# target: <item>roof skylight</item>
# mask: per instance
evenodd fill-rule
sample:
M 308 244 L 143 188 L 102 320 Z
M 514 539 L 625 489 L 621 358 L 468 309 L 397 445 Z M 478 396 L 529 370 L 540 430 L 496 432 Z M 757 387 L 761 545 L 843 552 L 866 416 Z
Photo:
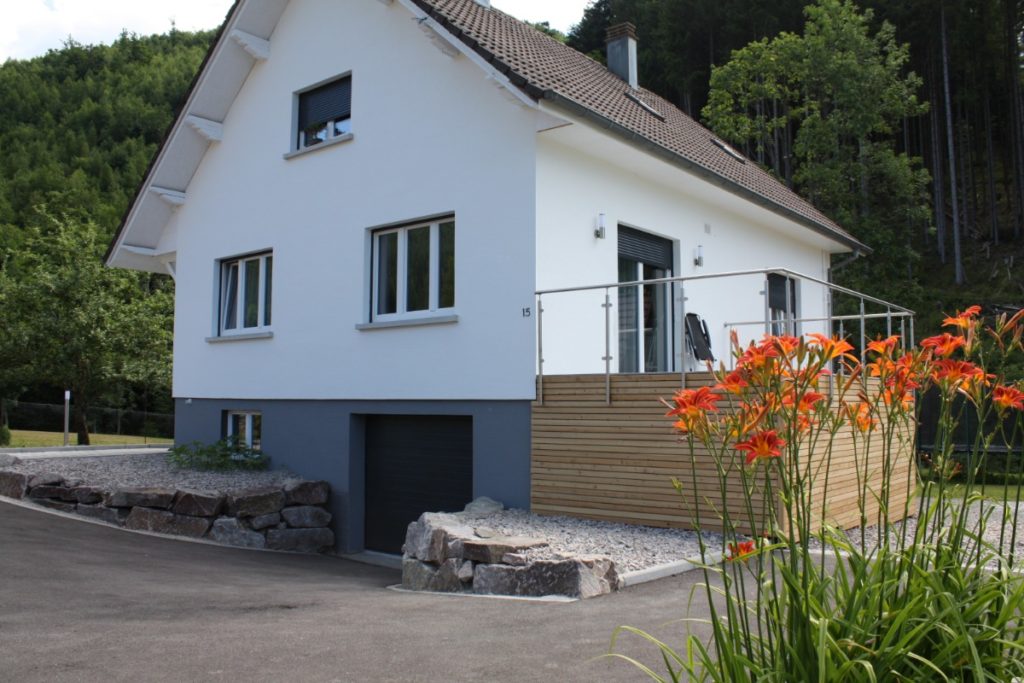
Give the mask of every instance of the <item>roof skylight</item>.
M 644 110 L 662 121 L 666 120 L 665 116 L 637 96 L 630 92 L 626 92 L 625 95 L 628 99 L 639 105 Z
M 717 138 L 712 138 L 711 142 L 720 148 L 736 160 L 742 163 L 746 163 L 746 158 L 739 152 L 727 143 Z

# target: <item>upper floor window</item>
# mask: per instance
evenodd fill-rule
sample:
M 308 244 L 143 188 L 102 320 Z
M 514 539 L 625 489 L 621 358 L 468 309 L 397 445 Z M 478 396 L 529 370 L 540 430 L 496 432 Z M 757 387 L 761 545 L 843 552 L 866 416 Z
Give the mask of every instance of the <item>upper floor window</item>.
M 454 269 L 455 247 L 455 220 L 450 218 L 376 231 L 373 235 L 372 256 L 372 319 L 381 320 L 393 316 L 421 313 L 453 308 L 455 304 L 455 276 Z
M 220 299 L 219 334 L 243 333 L 259 331 L 270 327 L 272 319 L 272 275 L 273 259 L 272 252 L 266 252 L 237 258 L 222 260 L 220 266 Z
M 345 76 L 314 88 L 298 93 L 297 149 L 307 148 L 345 135 L 351 132 L 351 76 Z

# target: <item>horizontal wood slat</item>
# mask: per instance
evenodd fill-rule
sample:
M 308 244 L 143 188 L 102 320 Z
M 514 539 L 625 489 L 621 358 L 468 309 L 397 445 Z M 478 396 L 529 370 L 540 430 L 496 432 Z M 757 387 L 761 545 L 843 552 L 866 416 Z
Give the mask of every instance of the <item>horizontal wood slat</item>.
M 537 513 L 677 528 L 690 528 L 698 511 L 705 529 L 720 530 L 721 497 L 718 473 L 713 459 L 699 443 L 691 456 L 688 443 L 674 432 L 661 399 L 669 400 L 682 385 L 680 374 L 611 375 L 610 380 L 610 403 L 606 403 L 605 375 L 544 376 L 542 399 L 532 404 L 531 508 Z M 824 438 L 811 455 L 812 504 L 825 507 L 829 521 L 842 529 L 860 524 L 858 499 L 865 475 L 870 489 L 878 493 L 883 466 L 880 440 L 844 430 L 837 434 L 828 455 Z M 903 434 L 905 447 L 891 467 L 894 473 L 893 489 L 889 495 L 891 519 L 898 519 L 915 481 L 908 436 Z M 726 482 L 728 512 L 738 522 L 748 517 L 743 484 L 737 475 Z M 686 387 L 693 388 L 714 384 L 710 373 L 691 373 L 686 376 Z M 751 495 L 751 507 L 760 515 L 766 503 L 762 485 Z M 864 515 L 874 521 L 879 513 L 875 496 L 869 491 Z M 730 451 L 726 453 L 734 469 L 742 466 L 743 458 Z M 682 481 L 682 493 L 673 489 L 672 478 Z M 853 389 L 844 397 L 847 403 L 858 400 Z M 723 402 L 719 407 L 723 413 L 735 409 Z

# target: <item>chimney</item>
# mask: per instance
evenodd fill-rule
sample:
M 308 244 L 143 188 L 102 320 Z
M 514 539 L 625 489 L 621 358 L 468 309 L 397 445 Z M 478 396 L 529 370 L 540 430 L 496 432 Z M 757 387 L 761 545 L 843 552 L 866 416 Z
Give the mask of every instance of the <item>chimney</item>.
M 623 80 L 627 81 L 632 88 L 638 88 L 637 59 L 637 39 L 636 26 L 627 22 L 610 27 L 606 32 L 607 58 L 607 65 L 609 70 Z
M 491 4 L 490 0 L 475 0 L 475 2 L 485 8 L 490 8 Z

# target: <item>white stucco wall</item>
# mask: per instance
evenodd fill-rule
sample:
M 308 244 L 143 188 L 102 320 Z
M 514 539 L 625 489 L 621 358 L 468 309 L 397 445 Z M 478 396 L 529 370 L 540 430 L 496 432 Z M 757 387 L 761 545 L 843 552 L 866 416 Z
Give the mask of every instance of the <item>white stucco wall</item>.
M 534 286 L 535 112 L 516 104 L 464 56 L 453 59 L 441 53 L 399 3 L 292 0 L 273 33 L 270 58 L 253 69 L 224 122 L 223 141 L 213 144 L 189 185 L 188 198 L 164 233 L 177 258 L 174 395 L 181 398 L 354 399 L 528 399 L 534 396 L 534 319 L 523 317 L 522 309 L 532 306 Z M 365 321 L 368 296 L 367 240 L 368 228 L 450 211 L 456 215 L 456 324 L 360 331 L 354 326 Z M 273 248 L 273 339 L 211 343 L 218 259 Z M 353 140 L 286 160 L 292 139 L 293 92 L 351 70 Z
M 825 280 L 828 261 L 827 245 L 820 236 L 710 185 L 681 170 L 595 131 L 587 132 L 578 124 L 541 134 L 538 145 L 537 200 L 538 220 L 537 265 L 539 290 L 617 282 L 617 231 L 619 223 L 673 240 L 676 248 L 676 277 L 780 267 Z M 544 296 L 543 339 L 544 373 L 603 372 L 605 355 L 604 290 Z M 714 356 L 729 361 L 729 322 L 764 320 L 763 275 L 686 283 L 686 312 L 696 312 L 708 322 Z M 824 287 L 804 282 L 799 289 L 799 314 L 805 317 L 825 316 L 826 302 Z M 616 289 L 611 289 L 611 371 L 618 369 L 618 321 Z M 763 336 L 764 324 L 736 328 L 742 342 Z M 594 238 L 598 214 L 605 213 L 606 238 Z M 693 265 L 697 245 L 703 246 L 704 267 Z M 823 325 L 804 324 L 801 331 L 823 331 Z

